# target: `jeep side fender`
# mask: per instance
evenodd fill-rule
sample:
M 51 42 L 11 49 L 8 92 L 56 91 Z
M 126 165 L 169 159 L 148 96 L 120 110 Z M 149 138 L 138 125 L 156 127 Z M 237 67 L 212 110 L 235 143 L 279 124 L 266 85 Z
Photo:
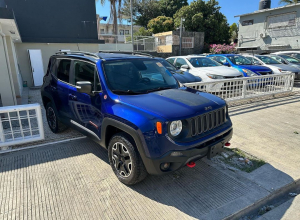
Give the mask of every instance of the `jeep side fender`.
M 109 140 L 106 140 L 106 134 L 107 128 L 108 126 L 112 126 L 118 128 L 118 129 L 123 131 L 131 136 L 134 140 L 141 157 L 146 168 L 147 170 L 147 163 L 148 165 L 150 159 L 145 155 L 148 154 L 149 156 L 149 150 L 148 152 L 147 146 L 142 133 L 140 129 L 136 129 L 132 127 L 131 126 L 117 120 L 110 118 L 104 118 L 101 127 L 101 138 L 100 145 L 103 147 L 107 148 L 106 143 Z

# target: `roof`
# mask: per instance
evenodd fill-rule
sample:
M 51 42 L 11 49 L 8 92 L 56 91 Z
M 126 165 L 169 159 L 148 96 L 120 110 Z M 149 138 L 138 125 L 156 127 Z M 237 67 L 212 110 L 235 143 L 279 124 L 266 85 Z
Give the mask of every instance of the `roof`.
M 154 58 L 152 55 L 144 53 L 132 52 L 104 52 L 100 51 L 99 53 L 92 53 L 81 51 L 59 51 L 54 55 L 58 56 L 62 56 L 75 57 L 75 58 L 88 60 L 93 62 L 97 62 L 100 59 L 107 60 L 126 59 L 148 58 Z
M 235 54 L 212 54 L 208 56 L 223 56 L 227 57 L 232 56 L 241 56 L 243 55 Z
M 254 11 L 255 12 L 239 15 L 233 16 L 236 17 L 240 17 L 250 15 L 261 13 L 266 12 L 277 10 L 285 8 L 295 7 L 296 6 L 300 6 L 300 3 L 296 3 L 298 4 L 290 4 L 285 6 L 274 8 L 262 10 Z

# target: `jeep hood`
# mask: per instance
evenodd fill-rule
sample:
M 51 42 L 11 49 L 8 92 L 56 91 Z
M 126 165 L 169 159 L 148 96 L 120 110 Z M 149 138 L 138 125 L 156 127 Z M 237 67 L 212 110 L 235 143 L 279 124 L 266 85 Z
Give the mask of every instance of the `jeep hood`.
M 175 120 L 187 118 L 207 112 L 218 108 L 225 105 L 225 101 L 218 97 L 210 94 L 187 88 L 181 89 L 171 89 L 154 92 L 148 94 L 136 95 L 120 95 L 119 98 L 122 103 L 130 105 L 150 112 L 160 116 L 168 120 Z M 210 110 L 205 110 L 205 107 L 210 107 Z

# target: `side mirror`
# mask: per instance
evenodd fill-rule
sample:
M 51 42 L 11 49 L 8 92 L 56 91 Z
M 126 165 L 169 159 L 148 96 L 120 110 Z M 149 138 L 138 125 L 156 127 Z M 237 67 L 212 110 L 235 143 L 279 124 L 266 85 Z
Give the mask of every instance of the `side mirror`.
M 182 65 L 181 68 L 185 69 L 189 69 L 191 68 L 187 65 Z
M 78 81 L 76 84 L 77 91 L 81 93 L 91 94 L 92 92 L 92 83 L 88 81 Z
M 227 62 L 223 63 L 224 66 L 226 66 L 230 67 L 231 65 Z

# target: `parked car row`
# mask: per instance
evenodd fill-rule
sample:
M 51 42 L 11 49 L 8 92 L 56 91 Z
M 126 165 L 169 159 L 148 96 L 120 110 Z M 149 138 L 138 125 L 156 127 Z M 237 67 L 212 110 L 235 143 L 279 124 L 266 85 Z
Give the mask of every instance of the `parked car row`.
M 162 61 L 162 64 L 173 73 L 175 78 L 181 83 L 204 82 L 212 82 L 216 80 L 243 77 L 250 77 L 275 74 L 288 73 L 295 73 L 295 79 L 300 79 L 300 60 L 297 58 L 300 56 L 300 52 L 288 52 L 279 52 L 268 55 L 251 55 L 229 54 L 214 54 L 206 56 L 200 54 L 195 55 L 179 56 L 170 57 L 166 59 L 171 65 L 169 65 L 165 62 Z

